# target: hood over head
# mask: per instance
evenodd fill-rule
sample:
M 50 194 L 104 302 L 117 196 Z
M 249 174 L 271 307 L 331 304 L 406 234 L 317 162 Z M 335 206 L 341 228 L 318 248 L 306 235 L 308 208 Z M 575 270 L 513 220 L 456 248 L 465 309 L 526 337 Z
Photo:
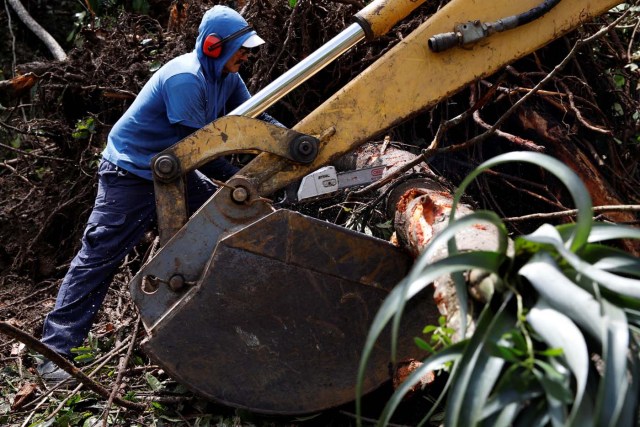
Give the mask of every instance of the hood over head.
M 220 5 L 216 5 L 205 13 L 199 27 L 199 33 L 196 42 L 195 50 L 205 75 L 206 79 L 217 79 L 222 75 L 222 71 L 225 64 L 234 53 L 242 46 L 250 48 L 261 45 L 265 41 L 253 30 L 224 42 L 220 56 L 217 58 L 213 58 L 206 55 L 203 50 L 203 45 L 205 40 L 208 35 L 215 33 L 220 39 L 224 39 L 248 26 L 246 20 L 236 11 L 226 6 Z

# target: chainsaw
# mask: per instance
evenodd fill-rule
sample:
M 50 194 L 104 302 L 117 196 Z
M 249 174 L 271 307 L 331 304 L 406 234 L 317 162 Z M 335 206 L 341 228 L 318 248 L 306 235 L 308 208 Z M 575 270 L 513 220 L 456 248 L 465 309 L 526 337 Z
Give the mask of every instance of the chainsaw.
M 346 189 L 370 184 L 376 182 L 382 178 L 387 167 L 386 165 L 378 165 L 349 171 L 337 172 L 335 166 L 325 166 L 307 175 L 296 185 L 295 184 L 289 189 L 287 196 L 291 201 L 299 203 L 313 201 L 322 198 L 331 197 Z

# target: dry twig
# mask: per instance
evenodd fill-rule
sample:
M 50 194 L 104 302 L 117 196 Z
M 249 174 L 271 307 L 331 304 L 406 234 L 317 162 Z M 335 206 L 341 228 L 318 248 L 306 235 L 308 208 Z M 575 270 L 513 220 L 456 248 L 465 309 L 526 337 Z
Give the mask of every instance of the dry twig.
M 546 219 L 566 217 L 577 215 L 578 211 L 577 209 L 567 210 L 558 212 L 546 213 L 539 213 L 515 217 L 503 218 L 503 221 L 508 222 L 520 222 L 535 219 Z M 612 205 L 608 206 L 597 206 L 593 207 L 593 213 L 616 212 L 640 212 L 640 205 Z
M 116 397 L 119 388 L 123 377 L 123 373 L 125 369 L 132 354 L 141 321 L 140 316 L 136 319 L 131 341 L 128 348 L 127 353 L 120 361 L 117 376 L 112 388 L 111 394 L 109 396 L 107 404 L 104 411 L 103 422 L 103 427 L 107 427 L 108 423 L 108 417 L 111 405 Z
M 88 388 L 104 398 L 109 399 L 111 392 L 90 378 L 63 357 L 52 350 L 32 336 L 5 321 L 0 321 L 0 332 L 22 342 L 29 348 L 43 355 L 78 380 Z M 124 400 L 120 397 L 116 397 L 112 400 L 119 405 L 135 411 L 143 411 L 148 407 L 146 405 Z

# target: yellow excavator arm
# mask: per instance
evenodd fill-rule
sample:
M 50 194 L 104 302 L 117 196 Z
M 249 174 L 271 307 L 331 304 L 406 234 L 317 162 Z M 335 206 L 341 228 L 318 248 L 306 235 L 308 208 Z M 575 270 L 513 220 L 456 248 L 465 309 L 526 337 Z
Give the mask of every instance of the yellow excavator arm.
M 277 159 L 271 155 L 262 155 L 244 169 L 241 173 L 260 182 L 260 194 L 269 194 L 349 152 L 391 126 L 395 125 L 451 96 L 471 82 L 492 74 L 506 65 L 538 49 L 615 6 L 620 0 L 563 0 L 538 19 L 516 28 L 482 38 L 472 44 L 452 48 L 443 52 L 433 52 L 428 42 L 438 35 L 456 32 L 456 26 L 488 23 L 519 14 L 540 5 L 540 0 L 508 1 L 453 0 L 414 31 L 383 57 L 296 125 L 293 129 L 304 134 L 319 135 L 333 127 L 336 131 L 325 140 L 316 160 L 309 165 L 299 166 Z
M 348 153 L 380 133 L 456 93 L 471 82 L 491 74 L 621 3 L 617 0 L 452 0 L 371 66 L 290 130 L 253 119 L 285 94 L 283 85 L 293 88 L 312 72 L 294 69 L 271 92 L 268 87 L 231 114 L 214 122 L 156 156 L 153 165 L 161 248 L 131 281 L 130 288 L 148 333 L 145 350 L 175 378 L 208 398 L 265 413 L 308 413 L 352 401 L 360 352 L 370 323 L 381 302 L 410 266 L 411 260 L 389 244 L 290 211 L 274 209 L 264 197 Z M 230 180 L 187 222 L 183 174 L 220 155 L 241 151 L 261 154 Z M 376 0 L 355 16 L 356 23 L 334 43 L 346 50 L 361 39 L 381 36 L 418 7 L 423 1 Z M 401 353 L 411 355 L 413 330 L 418 335 L 422 325 L 437 322 L 437 310 L 424 308 L 405 316 L 410 338 L 400 345 Z M 381 348 L 373 357 L 363 390 L 373 390 L 387 379 L 388 354 Z M 320 48 L 318 56 L 331 57 L 333 49 Z
M 551 0 L 493 1 L 453 0 L 416 29 L 389 52 L 292 128 L 298 133 L 319 137 L 321 146 L 314 161 L 310 163 L 291 162 L 291 158 L 270 151 L 273 146 L 286 143 L 281 139 L 268 139 L 258 134 L 269 131 L 259 125 L 235 126 L 233 131 L 224 131 L 217 135 L 212 135 L 221 125 L 215 122 L 167 151 L 178 150 L 187 146 L 191 157 L 195 155 L 200 163 L 212 160 L 212 154 L 203 155 L 207 146 L 220 147 L 214 156 L 239 151 L 264 152 L 240 172 L 258 188 L 260 195 L 268 195 L 320 167 L 328 164 L 389 128 L 453 95 L 471 82 L 490 75 L 510 63 L 540 48 L 619 4 L 620 0 Z M 385 33 L 425 1 L 393 0 L 380 0 L 372 3 L 356 15 L 356 21 L 362 25 L 367 38 L 372 39 Z M 181 198 L 182 188 L 164 196 L 162 187 L 159 192 L 160 231 L 172 236 L 186 221 L 186 205 L 183 201 L 176 207 L 176 197 Z M 543 6 L 548 7 L 537 19 L 517 26 L 508 20 L 528 12 L 532 13 Z M 178 159 L 182 171 L 196 163 Z M 247 140 L 262 147 L 240 150 Z M 442 52 L 434 48 L 443 45 L 450 48 Z

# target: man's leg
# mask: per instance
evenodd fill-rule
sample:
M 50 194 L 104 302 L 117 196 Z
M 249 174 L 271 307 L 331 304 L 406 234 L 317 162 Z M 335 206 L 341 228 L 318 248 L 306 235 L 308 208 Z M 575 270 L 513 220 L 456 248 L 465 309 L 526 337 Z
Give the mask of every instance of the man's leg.
M 102 161 L 99 171 L 99 186 L 95 204 L 83 236 L 81 249 L 73 260 L 60 288 L 54 310 L 49 313 L 44 322 L 42 342 L 66 358 L 71 358 L 71 348 L 81 345 L 89 331 L 96 315 L 103 302 L 114 274 L 124 258 L 139 241 L 146 230 L 151 226 L 155 219 L 155 204 L 152 183 L 117 168 L 111 163 Z
M 71 348 L 81 345 L 89 331 L 96 315 L 103 302 L 114 274 L 124 258 L 138 242 L 143 234 L 155 221 L 155 202 L 152 182 L 144 180 L 117 168 L 110 163 L 102 161 L 99 171 L 99 186 L 95 204 L 83 236 L 81 249 L 72 262 L 59 291 L 54 310 L 45 319 L 42 342 L 63 356 L 71 359 Z M 205 202 L 214 192 L 216 188 L 204 175 L 195 172 L 188 175 L 189 208 L 192 213 Z M 48 360 L 37 367 L 41 375 L 46 382 L 58 382 L 67 378 L 68 374 Z

